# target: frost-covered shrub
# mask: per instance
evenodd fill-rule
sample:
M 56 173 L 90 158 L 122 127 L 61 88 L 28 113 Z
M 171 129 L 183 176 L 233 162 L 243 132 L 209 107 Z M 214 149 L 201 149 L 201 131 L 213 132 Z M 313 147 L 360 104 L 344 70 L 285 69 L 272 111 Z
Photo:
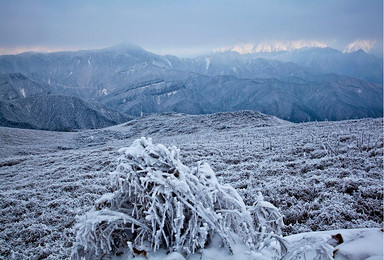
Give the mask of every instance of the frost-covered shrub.
M 96 201 L 95 208 L 79 219 L 79 223 L 75 227 L 77 234 L 72 255 L 75 259 L 83 257 L 87 259 L 106 255 L 121 254 L 128 249 L 132 253 L 155 251 L 161 248 L 165 248 L 188 255 L 210 244 L 214 238 L 220 238 L 221 244 L 231 252 L 234 243 L 240 242 L 248 246 L 250 250 L 261 252 L 267 252 L 268 256 L 279 258 L 285 253 L 285 245 L 279 234 L 283 225 L 282 217 L 275 206 L 264 201 L 260 193 L 253 207 L 247 208 L 236 190 L 228 185 L 220 185 L 211 167 L 206 163 L 198 163 L 196 167 L 190 168 L 182 164 L 179 159 L 179 150 L 174 147 L 167 148 L 161 144 L 153 145 L 151 139 L 140 138 L 136 140 L 130 147 L 121 149 L 117 168 L 112 174 L 112 181 L 113 193 L 106 194 Z

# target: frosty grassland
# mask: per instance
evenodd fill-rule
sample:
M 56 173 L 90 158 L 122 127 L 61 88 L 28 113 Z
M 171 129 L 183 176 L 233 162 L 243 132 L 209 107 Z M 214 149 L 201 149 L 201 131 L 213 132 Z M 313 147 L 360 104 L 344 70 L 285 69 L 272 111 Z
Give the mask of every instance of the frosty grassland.
M 98 130 L 90 130 L 73 133 L 60 133 L 4 128 L 0 128 L 0 172 L 1 178 L 0 257 L 19 259 L 69 258 L 75 238 L 74 227 L 77 221 L 76 216 L 82 216 L 93 208 L 95 202 L 103 195 L 112 191 L 109 173 L 117 168 L 118 149 L 131 145 L 134 140 L 143 136 L 152 137 L 154 143 L 160 143 L 167 147 L 173 145 L 179 147 L 181 160 L 187 167 L 194 167 L 198 161 L 207 162 L 215 172 L 220 183 L 233 185 L 248 207 L 256 201 L 258 192 L 262 193 L 265 199 L 280 209 L 286 226 L 282 234 L 287 235 L 310 231 L 381 227 L 383 216 L 382 210 L 383 128 L 382 119 L 367 119 L 332 122 L 317 122 L 298 124 L 290 123 L 254 112 L 238 112 L 201 116 L 191 116 L 176 114 L 152 116 L 132 121 L 122 125 Z

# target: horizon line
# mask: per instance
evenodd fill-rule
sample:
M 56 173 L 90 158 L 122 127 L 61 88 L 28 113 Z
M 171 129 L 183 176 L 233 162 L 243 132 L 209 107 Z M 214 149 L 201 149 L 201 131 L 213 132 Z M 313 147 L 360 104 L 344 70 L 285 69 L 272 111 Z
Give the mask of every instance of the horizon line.
M 120 43 L 112 45 L 106 46 L 82 47 L 59 47 L 39 46 L 6 48 L 8 47 L 0 47 L 0 55 L 17 55 L 25 53 L 39 53 L 44 54 L 64 52 L 93 51 L 107 49 L 122 46 L 139 47 L 146 51 L 162 56 L 171 55 L 183 58 L 191 58 L 210 54 L 224 52 L 230 52 L 242 54 L 272 53 L 277 52 L 288 52 L 308 48 L 329 48 L 345 53 L 351 53 L 360 51 L 383 58 L 383 50 L 382 48 L 377 51 L 371 51 L 372 48 L 364 50 L 365 49 L 359 46 L 347 51 L 347 48 L 354 43 L 350 44 L 342 50 L 325 44 L 316 46 L 305 45 L 297 47 L 286 47 L 276 48 L 270 47 L 269 51 L 267 47 L 260 50 L 255 49 L 266 43 L 260 43 L 256 44 L 252 43 L 243 43 L 235 44 L 229 47 L 209 48 L 157 48 L 143 47 L 140 45 L 129 43 Z M 247 50 L 245 52 L 239 49 L 239 46 L 246 46 Z M 269 45 L 273 46 L 275 42 Z

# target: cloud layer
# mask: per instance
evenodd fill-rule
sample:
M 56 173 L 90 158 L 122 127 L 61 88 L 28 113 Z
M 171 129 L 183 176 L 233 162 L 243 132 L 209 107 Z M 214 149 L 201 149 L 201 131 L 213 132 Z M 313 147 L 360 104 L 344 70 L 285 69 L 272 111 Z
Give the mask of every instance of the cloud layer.
M 296 40 L 301 39 L 305 43 L 314 39 L 321 43 L 325 43 L 342 50 L 350 43 L 360 39 L 369 39 L 376 42 L 376 46 L 382 46 L 383 28 L 382 1 L 340 0 L 307 1 L 295 0 L 282 1 L 274 0 L 197 0 L 193 1 L 181 0 L 176 1 L 166 0 L 162 1 L 152 0 L 143 1 L 135 0 L 129 1 L 119 0 L 111 1 L 91 0 L 75 1 L 14 0 L 0 2 L 0 49 L 34 48 L 47 49 L 65 49 L 98 48 L 113 45 L 122 42 L 132 42 L 154 51 L 162 53 L 166 50 L 170 52 L 189 53 L 211 50 L 223 46 L 232 46 L 238 43 L 254 43 L 273 42 L 277 44 L 274 48 L 279 48 L 277 43 L 302 44 Z
M 249 43 L 247 44 L 238 44 L 234 46 L 228 47 L 219 48 L 213 51 L 221 52 L 228 51 L 238 52 L 242 54 L 246 54 L 262 52 L 285 51 L 290 51 L 306 47 L 317 47 L 324 48 L 329 46 L 326 43 L 313 40 L 297 40 L 293 41 L 283 41 L 277 42 L 279 41 L 266 42 L 266 41 L 256 44 Z
M 344 50 L 344 52 L 348 52 L 346 53 L 357 51 L 361 49 L 362 50 L 366 52 L 370 52 L 375 46 L 376 48 L 376 41 L 372 40 L 356 40 L 348 45 Z

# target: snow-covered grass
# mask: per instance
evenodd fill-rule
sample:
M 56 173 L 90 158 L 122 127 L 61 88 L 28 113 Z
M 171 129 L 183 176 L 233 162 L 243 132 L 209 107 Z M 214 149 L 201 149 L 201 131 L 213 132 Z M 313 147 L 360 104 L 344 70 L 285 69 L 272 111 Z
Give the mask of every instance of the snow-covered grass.
M 236 113 L 201 116 L 191 116 L 175 114 L 148 117 L 110 128 L 72 133 L 58 133 L 16 129 L 0 128 L 0 191 L 0 257 L 5 259 L 46 258 L 56 259 L 69 257 L 75 238 L 73 227 L 76 222 L 76 215 L 83 215 L 93 207 L 95 201 L 102 195 L 111 191 L 109 175 L 117 166 L 118 149 L 132 144 L 133 140 L 142 136 L 152 137 L 154 143 L 177 146 L 180 150 L 181 161 L 188 167 L 194 167 L 197 161 L 207 161 L 218 176 L 219 182 L 231 184 L 239 193 L 247 205 L 253 205 L 260 190 L 265 200 L 280 208 L 288 227 L 284 231 L 286 235 L 309 231 L 372 227 L 382 227 L 383 135 L 382 119 L 367 119 L 336 122 L 319 122 L 294 124 L 250 112 Z

